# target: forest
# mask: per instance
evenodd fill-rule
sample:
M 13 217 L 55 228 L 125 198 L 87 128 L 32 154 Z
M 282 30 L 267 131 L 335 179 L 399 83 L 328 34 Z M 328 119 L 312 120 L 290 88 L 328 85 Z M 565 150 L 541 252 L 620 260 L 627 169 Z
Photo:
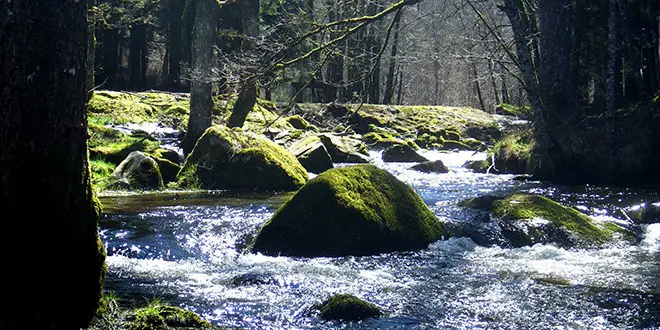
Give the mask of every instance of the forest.
M 28 324 L 40 329 L 75 329 L 328 328 L 551 328 L 555 327 L 620 328 L 655 328 L 659 321 L 657 275 L 660 228 L 660 2 L 654 0 L 102 0 L 9 0 L 0 2 L 0 207 L 4 214 L 5 300 L 0 307 L 0 329 L 22 329 Z

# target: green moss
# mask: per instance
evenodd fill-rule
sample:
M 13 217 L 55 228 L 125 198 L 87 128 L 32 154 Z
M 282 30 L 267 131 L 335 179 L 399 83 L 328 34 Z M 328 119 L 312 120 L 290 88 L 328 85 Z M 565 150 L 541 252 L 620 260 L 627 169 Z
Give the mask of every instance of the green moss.
M 95 91 L 87 106 L 89 117 L 93 121 L 108 124 L 120 124 L 133 123 L 156 122 L 164 123 L 181 128 L 181 124 L 187 122 L 188 111 L 189 107 L 189 100 L 187 96 L 168 93 L 149 92 L 131 93 L 112 91 Z
M 505 103 L 501 103 L 495 107 L 495 112 L 498 114 L 512 116 L 517 117 L 523 119 L 532 119 L 532 110 L 530 106 L 526 105 L 522 106 L 518 106 L 510 104 Z
M 308 180 L 308 173 L 293 155 L 280 146 L 262 136 L 254 134 L 238 129 L 230 129 L 223 126 L 215 126 L 208 129 L 200 139 L 179 173 L 177 180 L 180 187 L 187 187 L 198 184 L 207 189 L 231 189 L 294 190 L 302 186 Z
M 295 194 L 293 198 L 277 210 L 275 214 L 262 228 L 254 246 L 255 251 L 277 255 L 318 256 L 366 255 L 392 251 L 401 251 L 419 249 L 444 236 L 448 236 L 443 226 L 415 192 L 408 186 L 389 173 L 372 165 L 358 165 L 328 170 L 311 180 Z
M 295 115 L 287 117 L 285 119 L 286 123 L 287 122 L 292 126 L 297 129 L 305 130 L 309 128 L 311 126 L 310 125 L 304 118 L 299 115 Z
M 331 297 L 318 306 L 315 307 L 320 310 L 320 315 L 323 320 L 333 320 L 356 321 L 369 318 L 382 316 L 382 313 L 378 307 L 355 296 L 347 294 L 338 294 Z
M 170 327 L 203 328 L 212 326 L 209 322 L 203 319 L 198 315 L 190 311 L 180 308 L 166 305 L 156 298 L 148 306 L 134 310 L 128 325 L 128 330 L 166 330 Z
M 99 159 L 89 160 L 91 176 L 91 181 L 94 191 L 98 192 L 103 190 L 108 183 L 111 175 L 116 167 L 116 165 L 112 163 Z
M 534 142 L 531 130 L 508 135 L 495 144 L 491 152 L 495 157 L 495 167 L 501 173 L 524 174 L 530 174 L 532 170 L 531 161 L 531 157 L 534 147 Z
M 567 229 L 570 232 L 578 235 L 588 242 L 595 243 L 603 243 L 610 240 L 613 237 L 611 231 L 600 228 L 593 223 L 590 217 L 581 213 L 573 208 L 565 207 L 545 197 L 531 194 L 521 193 L 515 193 L 501 200 L 494 201 L 492 211 L 494 215 L 507 219 L 523 220 L 528 219 L 541 218 L 549 221 L 559 227 Z

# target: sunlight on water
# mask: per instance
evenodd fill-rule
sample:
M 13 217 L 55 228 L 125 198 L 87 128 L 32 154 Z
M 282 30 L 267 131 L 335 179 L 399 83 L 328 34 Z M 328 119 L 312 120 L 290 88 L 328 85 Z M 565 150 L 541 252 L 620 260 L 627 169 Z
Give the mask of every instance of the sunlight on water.
M 262 198 L 232 199 L 231 203 L 211 194 L 198 206 L 190 200 L 184 205 L 143 208 L 136 211 L 105 214 L 101 222 L 101 235 L 108 251 L 106 289 L 138 301 L 157 296 L 176 305 L 194 310 L 218 325 L 248 329 L 279 329 L 302 328 L 327 329 L 422 329 L 439 328 L 460 329 L 473 328 L 596 329 L 653 328 L 659 318 L 657 305 L 660 271 L 660 224 L 646 225 L 641 244 L 617 244 L 589 250 L 562 249 L 551 245 L 541 245 L 512 249 L 478 245 L 468 238 L 460 237 L 439 241 L 420 251 L 361 257 L 327 258 L 301 258 L 273 257 L 250 253 L 249 246 L 262 224 L 270 218 L 279 204 Z M 615 191 L 582 188 L 576 199 L 561 188 L 511 180 L 512 176 L 468 173 L 459 166 L 470 154 L 449 155 L 438 153 L 430 159 L 446 158 L 452 172 L 444 174 L 425 174 L 407 169 L 412 165 L 401 163 L 379 164 L 413 187 L 442 221 L 465 221 L 466 214 L 455 204 L 461 199 L 516 190 L 534 190 L 568 199 L 600 220 L 613 219 L 612 212 L 597 204 L 614 196 L 626 205 L 634 205 Z M 354 323 L 321 321 L 312 306 L 337 293 L 350 293 L 374 303 L 384 310 L 386 317 Z M 139 203 L 140 196 L 129 196 L 133 202 L 116 201 L 129 204 Z

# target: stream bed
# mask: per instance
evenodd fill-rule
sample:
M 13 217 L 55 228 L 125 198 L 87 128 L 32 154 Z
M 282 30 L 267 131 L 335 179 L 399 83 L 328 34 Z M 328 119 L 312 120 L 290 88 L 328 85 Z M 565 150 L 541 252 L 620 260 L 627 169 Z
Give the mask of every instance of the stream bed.
M 114 293 L 123 301 L 139 304 L 157 297 L 169 304 L 191 309 L 216 325 L 246 329 L 562 329 L 652 329 L 658 326 L 660 316 L 660 223 L 642 226 L 642 241 L 638 243 L 616 243 L 596 249 L 565 249 L 539 244 L 530 247 L 506 249 L 495 246 L 478 246 L 470 238 L 456 237 L 436 242 L 420 251 L 362 257 L 312 258 L 271 257 L 250 253 L 248 248 L 261 226 L 291 194 L 263 194 L 211 191 L 207 192 L 180 192 L 100 197 L 105 209 L 99 230 L 108 252 L 105 289 Z M 429 159 L 442 159 L 452 172 L 444 174 L 428 174 L 409 170 L 410 163 L 381 163 L 377 154 L 371 155 L 374 164 L 389 171 L 413 187 L 441 221 L 468 221 L 469 214 L 456 205 L 461 200 L 486 194 L 526 191 L 542 194 L 566 205 L 574 206 L 595 218 L 625 219 L 621 209 L 635 205 L 660 201 L 660 191 L 656 189 L 638 189 L 589 186 L 558 186 L 540 182 L 519 180 L 511 175 L 475 174 L 460 167 L 466 159 L 485 156 L 469 152 L 443 153 L 427 152 Z M 337 293 L 351 293 L 377 305 L 386 313 L 384 317 L 357 322 L 322 321 L 312 306 Z

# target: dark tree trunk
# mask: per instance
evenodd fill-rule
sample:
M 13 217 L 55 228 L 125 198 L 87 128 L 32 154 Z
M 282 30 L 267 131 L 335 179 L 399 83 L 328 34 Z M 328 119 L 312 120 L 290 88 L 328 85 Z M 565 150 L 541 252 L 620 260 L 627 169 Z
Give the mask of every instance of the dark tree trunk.
M 253 108 L 257 98 L 257 81 L 255 77 L 255 73 L 248 69 L 241 81 L 238 93 L 238 98 L 235 103 L 234 108 L 228 120 L 227 127 L 242 127 L 249 113 Z M 240 11 L 242 16 L 241 28 L 244 38 L 242 45 L 243 51 L 248 52 L 254 47 L 252 38 L 256 37 L 259 31 L 259 0 L 246 0 L 241 3 Z
M 168 6 L 169 25 L 168 38 L 167 60 L 169 65 L 167 75 L 167 83 L 172 90 L 179 90 L 181 82 L 181 68 L 183 41 L 182 33 L 183 27 L 183 13 L 185 2 L 178 0 L 170 0 Z
M 383 99 L 383 104 L 391 104 L 393 100 L 394 90 L 394 84 L 397 54 L 398 50 L 399 30 L 402 13 L 403 11 L 399 10 L 394 18 L 393 35 L 389 62 Z
M 474 91 L 475 91 L 480 107 L 481 110 L 486 110 L 479 81 L 478 71 L 477 70 L 476 63 L 472 62 L 471 65 L 472 72 L 473 78 Z
M 88 94 L 88 98 L 91 98 L 95 82 L 94 78 L 95 72 L 95 67 L 96 41 L 96 17 L 90 16 L 92 7 L 96 4 L 96 0 L 88 0 L 87 13 L 88 32 L 87 41 L 87 48 L 86 71 L 86 85 L 85 87 Z
M 342 55 L 333 55 L 329 55 L 327 68 L 326 71 L 326 77 L 327 83 L 324 88 L 323 92 L 324 96 L 323 102 L 334 102 L 338 97 L 338 90 L 337 86 L 343 81 L 344 60 Z M 326 4 L 331 7 L 329 10 L 328 17 L 329 21 L 335 21 L 339 19 L 337 4 L 330 1 Z
M 0 309 L 0 329 L 78 329 L 87 325 L 96 310 L 102 289 L 104 269 L 104 250 L 98 235 L 99 205 L 91 189 L 86 147 L 87 131 L 85 104 L 86 59 L 87 49 L 86 1 L 73 1 L 64 5 L 57 1 L 45 0 L 1 1 L 0 8 L 0 119 L 0 209 L 3 213 L 2 230 L 4 237 L 0 241 L 0 249 L 3 253 L 1 278 L 3 303 Z
M 535 130 L 534 131 L 536 143 L 532 167 L 537 175 L 541 177 L 550 177 L 554 175 L 554 167 L 550 158 L 552 145 L 546 123 L 546 113 L 542 99 L 537 75 L 538 53 L 538 44 L 537 37 L 539 32 L 535 15 L 523 0 L 504 0 L 504 4 L 501 8 L 508 18 L 513 30 L 518 65 L 522 74 L 528 101 L 533 109 Z
M 242 127 L 249 113 L 253 107 L 256 102 L 257 92 L 257 88 L 256 83 L 254 80 L 241 86 L 241 88 L 239 91 L 238 97 L 227 123 L 227 127 Z
M 212 87 L 210 77 L 211 70 L 213 62 L 213 43 L 215 36 L 217 4 L 214 0 L 201 0 L 196 3 L 195 23 L 193 32 L 192 53 L 192 63 L 193 67 L 191 89 L 190 112 L 187 130 L 182 142 L 182 149 L 186 155 L 190 153 L 199 138 L 212 123 L 212 109 L 213 105 L 212 96 Z
M 144 88 L 146 83 L 147 55 L 147 26 L 144 24 L 140 24 L 132 27 L 130 31 L 129 52 L 130 82 L 130 87 L 134 90 L 140 90 Z
M 107 89 L 113 89 L 117 87 L 118 80 L 119 64 L 120 57 L 119 50 L 119 45 L 120 37 L 118 32 L 113 29 L 107 29 L 103 31 L 102 41 L 103 49 L 102 71 L 100 75 L 100 82 L 103 83 L 103 87 Z

